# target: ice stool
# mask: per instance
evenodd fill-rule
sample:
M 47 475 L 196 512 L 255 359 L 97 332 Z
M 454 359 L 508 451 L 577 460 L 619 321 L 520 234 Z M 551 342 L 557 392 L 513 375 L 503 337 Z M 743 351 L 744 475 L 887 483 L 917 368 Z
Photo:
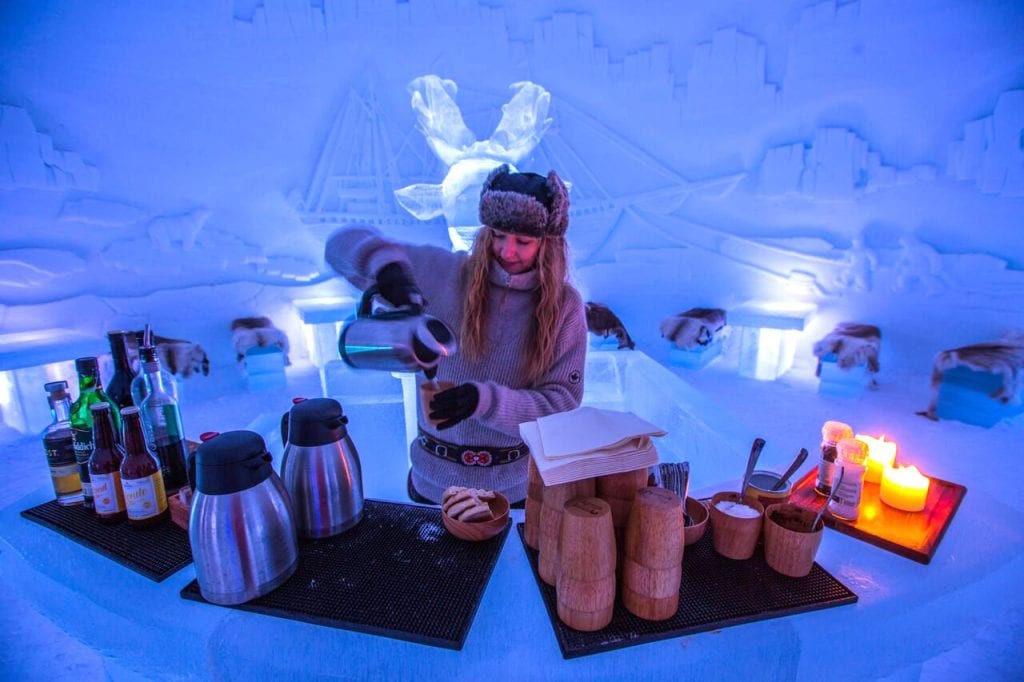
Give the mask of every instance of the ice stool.
M 818 359 L 816 374 L 819 378 L 818 393 L 852 397 L 856 397 L 863 393 L 865 388 L 876 384 L 875 377 L 879 370 L 880 330 L 874 325 L 846 322 L 841 322 L 827 335 L 814 344 L 813 353 Z
M 934 419 L 954 419 L 968 424 L 991 427 L 1003 419 L 1020 415 L 1024 409 L 1024 339 L 1010 339 L 1004 341 L 971 345 L 940 352 L 935 359 L 932 375 L 933 401 L 924 415 Z
M 701 369 L 721 355 L 724 339 L 727 334 L 726 311 L 716 308 L 692 308 L 684 312 L 664 319 L 660 326 L 662 337 L 668 339 L 671 343 L 668 355 L 670 364 L 690 369 Z

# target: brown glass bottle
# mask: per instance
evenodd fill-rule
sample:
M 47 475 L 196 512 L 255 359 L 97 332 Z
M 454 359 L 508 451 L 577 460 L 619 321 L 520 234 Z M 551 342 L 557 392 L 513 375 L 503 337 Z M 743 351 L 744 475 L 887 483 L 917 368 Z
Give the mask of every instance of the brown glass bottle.
M 88 461 L 88 465 L 96 514 L 99 521 L 103 523 L 116 523 L 126 519 L 126 508 L 121 480 L 120 467 L 124 458 L 123 452 L 114 435 L 114 428 L 109 403 L 97 403 L 90 406 L 93 424 L 93 450 Z
M 161 524 L 169 517 L 169 513 L 163 479 L 157 459 L 147 449 L 139 411 L 137 407 L 126 407 L 121 410 L 122 422 L 124 426 L 124 442 L 125 456 L 120 466 L 121 479 L 128 519 L 134 527 L 143 528 Z

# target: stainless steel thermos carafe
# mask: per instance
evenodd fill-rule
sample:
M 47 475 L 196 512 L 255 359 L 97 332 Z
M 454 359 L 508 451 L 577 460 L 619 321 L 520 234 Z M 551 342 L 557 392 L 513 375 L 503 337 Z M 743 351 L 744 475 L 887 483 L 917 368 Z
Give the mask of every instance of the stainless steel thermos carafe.
M 363 294 L 356 316 L 345 321 L 339 339 L 339 352 L 342 359 L 353 368 L 411 372 L 434 369 L 442 358 L 454 355 L 458 347 L 453 331 L 441 320 L 426 314 L 415 314 L 411 311 L 403 308 L 372 312 L 372 301 L 377 292 L 376 286 L 371 286 Z
M 298 565 L 297 533 L 288 494 L 271 465 L 271 459 L 262 437 L 251 431 L 232 431 L 219 434 L 201 444 L 194 456 L 196 488 L 191 505 L 189 529 L 191 546 L 196 574 L 202 596 L 208 601 L 224 605 L 240 604 L 270 592 L 291 577 Z
M 282 479 L 291 499 L 299 535 L 308 538 L 323 538 L 339 534 L 359 523 L 363 513 L 363 491 L 359 456 L 346 428 L 348 420 L 339 402 L 329 398 L 315 398 L 296 403 L 288 414 L 283 436 L 286 444 L 281 467 Z

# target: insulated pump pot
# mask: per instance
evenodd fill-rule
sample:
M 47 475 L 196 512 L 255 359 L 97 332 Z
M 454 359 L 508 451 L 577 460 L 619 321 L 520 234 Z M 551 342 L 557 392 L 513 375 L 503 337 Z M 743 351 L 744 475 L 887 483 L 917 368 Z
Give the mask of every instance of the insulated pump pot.
M 196 575 L 203 598 L 213 603 L 224 605 L 240 604 L 268 593 L 284 583 L 295 571 L 298 565 L 297 535 L 288 494 L 271 465 L 271 457 L 261 436 L 251 431 L 231 431 L 216 435 L 199 446 L 194 456 L 196 489 L 191 506 L 189 532 Z
M 339 338 L 339 352 L 342 359 L 353 368 L 408 372 L 434 369 L 442 358 L 454 355 L 457 349 L 455 335 L 448 325 L 439 319 L 425 314 L 415 314 L 407 308 L 372 311 L 372 299 L 378 293 L 377 286 L 371 286 L 363 294 L 356 316 L 345 322 Z
M 299 535 L 308 538 L 323 538 L 339 534 L 358 524 L 363 514 L 363 492 L 359 456 L 346 428 L 348 421 L 339 402 L 330 398 L 316 398 L 295 403 L 288 416 L 285 439 L 286 443 L 281 469 L 284 485 L 292 502 Z

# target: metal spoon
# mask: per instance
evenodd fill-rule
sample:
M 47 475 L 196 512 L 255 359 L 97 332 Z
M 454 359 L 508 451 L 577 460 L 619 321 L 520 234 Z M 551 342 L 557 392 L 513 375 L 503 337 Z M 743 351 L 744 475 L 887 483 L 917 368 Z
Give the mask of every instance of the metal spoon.
M 776 484 L 772 487 L 771 491 L 776 491 L 782 489 L 788 480 L 799 468 L 804 463 L 808 456 L 808 450 L 802 447 L 799 453 L 794 461 L 782 476 Z
M 838 479 L 834 482 L 831 490 L 825 502 L 815 516 L 810 527 L 810 532 L 814 532 L 829 503 L 838 489 L 843 479 L 845 473 L 845 469 L 840 469 Z
M 760 454 L 765 444 L 764 439 L 757 437 L 753 442 L 749 456 L 745 472 L 740 489 L 740 495 L 743 496 L 748 485 Z

